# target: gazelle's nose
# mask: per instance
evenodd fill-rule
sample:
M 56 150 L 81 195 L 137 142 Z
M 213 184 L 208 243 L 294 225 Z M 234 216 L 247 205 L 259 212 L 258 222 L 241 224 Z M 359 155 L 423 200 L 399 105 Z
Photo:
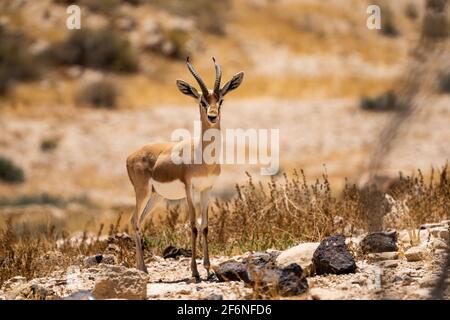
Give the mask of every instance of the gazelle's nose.
M 217 120 L 217 115 L 208 115 L 208 120 L 213 123 Z

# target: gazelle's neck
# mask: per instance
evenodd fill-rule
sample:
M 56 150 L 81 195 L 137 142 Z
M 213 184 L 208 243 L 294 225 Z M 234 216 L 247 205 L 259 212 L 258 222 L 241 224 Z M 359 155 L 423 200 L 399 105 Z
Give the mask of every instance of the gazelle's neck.
M 211 155 L 215 163 L 220 164 L 220 158 L 222 150 L 222 139 L 220 122 L 220 118 L 218 118 L 216 123 L 212 124 L 206 119 L 201 116 L 201 138 L 202 152 L 203 156 L 207 155 Z

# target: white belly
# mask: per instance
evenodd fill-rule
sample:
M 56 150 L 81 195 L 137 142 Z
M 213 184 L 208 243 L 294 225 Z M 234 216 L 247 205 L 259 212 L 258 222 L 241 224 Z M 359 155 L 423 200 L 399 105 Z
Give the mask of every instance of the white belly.
M 161 182 L 155 181 L 151 178 L 151 183 L 158 194 L 167 199 L 172 200 L 182 199 L 186 197 L 185 189 L 185 185 L 179 180 L 178 179 L 170 182 Z
M 191 179 L 192 187 L 193 185 L 194 190 L 201 191 L 212 187 L 217 177 L 218 176 L 207 176 L 203 177 L 196 177 Z

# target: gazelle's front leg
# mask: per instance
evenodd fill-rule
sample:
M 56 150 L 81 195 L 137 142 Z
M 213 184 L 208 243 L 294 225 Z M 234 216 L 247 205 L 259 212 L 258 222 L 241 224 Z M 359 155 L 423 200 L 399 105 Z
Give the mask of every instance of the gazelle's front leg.
M 197 269 L 196 258 L 196 249 L 197 237 L 198 231 L 196 225 L 196 216 L 195 207 L 193 201 L 193 188 L 189 182 L 186 186 L 186 196 L 188 207 L 189 213 L 189 217 L 191 229 L 191 241 L 192 249 L 191 266 L 192 276 L 197 282 L 200 278 L 199 273 Z
M 208 232 L 208 216 L 209 194 L 209 189 L 205 189 L 207 190 L 202 191 L 200 195 L 201 224 L 200 229 L 202 233 L 203 245 L 202 243 L 203 251 L 203 262 L 204 266 L 207 271 L 208 279 L 210 276 L 210 266 L 208 246 L 208 238 L 207 240 Z

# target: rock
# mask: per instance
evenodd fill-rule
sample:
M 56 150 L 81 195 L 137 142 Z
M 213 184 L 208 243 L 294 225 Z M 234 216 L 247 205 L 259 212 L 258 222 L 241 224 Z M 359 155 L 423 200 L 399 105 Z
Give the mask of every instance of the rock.
M 382 262 L 382 267 L 389 268 L 396 268 L 398 265 L 398 261 L 396 260 L 386 260 Z
M 102 255 L 103 254 L 99 254 L 97 255 L 88 257 L 84 259 L 83 264 L 87 267 L 91 267 L 97 265 L 101 263 L 113 265 L 118 263 L 115 256 L 110 254 Z
M 172 246 L 167 246 L 163 251 L 163 257 L 164 259 L 171 258 L 177 258 L 181 256 L 190 257 L 191 257 L 191 250 L 183 249 L 184 248 L 179 248 Z
M 430 242 L 430 246 L 434 249 L 436 250 L 443 249 L 447 249 L 447 242 L 446 242 L 441 239 L 432 239 Z
M 431 235 L 435 238 L 446 240 L 448 239 L 449 230 L 448 227 L 438 227 L 430 229 L 430 231 Z
M 302 267 L 294 263 L 283 267 L 276 266 L 276 262 L 279 252 L 271 252 L 269 253 L 255 253 L 246 258 L 241 262 L 230 260 L 222 263 L 217 267 L 212 267 L 220 281 L 243 281 L 253 286 L 255 292 L 262 295 L 275 292 L 282 296 L 291 296 L 303 293 L 307 290 L 308 286 L 306 279 L 303 276 L 303 272 Z
M 420 230 L 414 229 L 416 230 L 401 230 L 398 234 L 398 240 L 401 242 L 409 244 L 418 245 L 419 243 L 426 242 L 429 240 L 430 234 L 428 230 L 429 229 L 418 229 Z
M 281 267 L 284 267 L 292 263 L 295 263 L 301 266 L 303 270 L 310 270 L 312 266 L 312 258 L 315 251 L 320 243 L 316 242 L 312 243 L 303 243 L 296 246 L 290 248 L 280 253 L 276 259 L 276 264 Z
M 273 251 L 269 252 L 258 252 L 254 253 L 247 257 L 243 259 L 244 263 L 251 267 L 255 267 L 260 268 L 266 267 L 269 265 L 273 266 L 276 264 L 276 260 L 280 253 L 276 251 Z
M 372 253 L 367 255 L 367 260 L 371 262 L 383 261 L 390 260 L 397 260 L 398 258 L 398 253 L 396 252 L 382 252 L 380 253 Z
M 442 221 L 444 222 L 436 223 L 429 223 L 421 225 L 420 228 L 421 230 L 425 229 L 429 229 L 441 227 L 448 227 L 449 223 L 446 221 Z
M 303 275 L 303 269 L 297 264 L 293 263 L 283 268 L 271 266 L 257 269 L 254 271 L 249 271 L 250 279 L 255 292 L 265 294 L 277 294 L 283 296 L 293 296 L 305 293 L 308 288 L 308 284 L 306 279 Z
M 345 243 L 345 237 L 342 235 L 336 235 L 324 239 L 314 253 L 313 258 L 313 265 L 317 275 L 326 274 L 339 274 L 354 273 L 356 270 L 356 264 L 353 256 L 348 249 Z
M 405 256 L 408 262 L 421 261 L 425 259 L 426 259 L 427 255 L 426 249 L 422 247 L 416 246 L 417 247 L 412 247 L 406 250 L 405 252 Z
M 398 235 L 396 231 L 390 231 L 388 232 L 377 232 L 369 234 L 361 241 L 361 248 L 364 253 L 371 253 L 390 252 L 398 250 L 397 243 L 397 239 Z
M 2 291 L 8 291 L 13 290 L 17 287 L 26 283 L 26 278 L 21 276 L 16 276 L 4 282 L 3 286 L 1 287 Z
M 53 291 L 53 290 L 49 289 L 42 285 L 37 283 L 33 280 L 29 282 L 16 287 L 12 290 L 6 293 L 6 299 L 11 300 L 23 300 L 25 299 L 30 300 L 48 300 L 59 299 Z
M 95 283 L 92 293 L 96 299 L 112 299 L 117 298 L 121 299 L 142 300 L 146 299 L 147 291 L 147 286 L 148 276 L 143 272 L 133 268 L 128 268 L 121 266 L 117 266 L 105 265 L 106 269 L 104 269 Z
M 223 282 L 228 281 L 243 281 L 247 283 L 250 282 L 248 274 L 246 265 L 244 263 L 233 260 L 229 260 L 220 264 L 216 267 L 217 266 L 212 266 L 213 269 L 219 281 Z

